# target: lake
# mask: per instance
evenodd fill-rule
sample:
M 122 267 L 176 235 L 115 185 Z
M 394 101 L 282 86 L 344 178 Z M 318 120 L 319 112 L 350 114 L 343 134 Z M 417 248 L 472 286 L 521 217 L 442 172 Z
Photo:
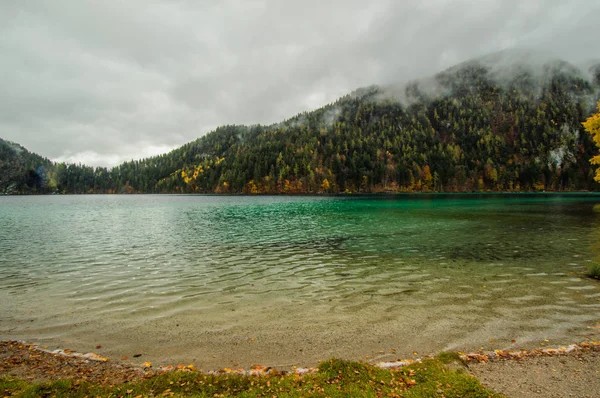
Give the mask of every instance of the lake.
M 93 351 L 119 361 L 122 357 L 165 364 L 190 363 L 205 369 L 260 364 L 281 368 L 310 365 L 331 357 L 377 361 L 435 354 L 442 350 L 512 349 L 562 345 L 598 335 L 600 316 L 600 282 L 583 277 L 587 266 L 600 255 L 600 213 L 593 212 L 600 195 L 419 195 L 368 197 L 340 197 L 111 195 L 0 197 L 0 339 L 14 339 L 85 352 Z

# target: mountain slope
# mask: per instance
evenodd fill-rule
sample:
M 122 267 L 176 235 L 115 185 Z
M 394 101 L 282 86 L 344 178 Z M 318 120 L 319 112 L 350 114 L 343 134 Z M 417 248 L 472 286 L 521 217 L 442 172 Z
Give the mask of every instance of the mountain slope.
M 230 147 L 216 146 L 201 140 L 197 159 L 157 183 L 157 191 L 208 192 L 304 192 L 457 190 L 538 190 L 595 189 L 588 160 L 595 150 L 588 135 L 583 132 L 580 124 L 590 112 L 598 95 L 598 87 L 586 79 L 575 67 L 563 62 L 547 63 L 539 72 L 522 65 L 512 65 L 510 73 L 499 74 L 479 62 L 469 62 L 436 75 L 433 79 L 410 84 L 399 94 L 397 89 L 374 87 L 360 90 L 316 111 L 299 115 L 279 125 L 266 128 L 257 127 L 251 132 L 237 126 L 237 136 L 227 129 L 216 131 L 211 135 L 229 137 Z
M 52 176 L 52 170 L 55 168 L 51 161 L 36 154 L 30 152 L 18 144 L 0 139 L 0 194 L 7 193 L 45 193 L 50 192 L 53 181 L 49 181 Z
M 457 65 L 433 77 L 398 87 L 370 87 L 358 90 L 320 109 L 300 114 L 281 123 L 269 126 L 224 126 L 167 154 L 123 164 L 111 169 L 59 164 L 41 169 L 40 181 L 55 181 L 58 192 L 158 192 L 286 193 L 412 191 L 553 190 L 597 190 L 589 160 L 596 150 L 588 134 L 583 131 L 581 124 L 593 109 L 600 92 L 600 64 L 590 67 L 590 75 L 563 61 L 549 61 L 537 66 L 519 62 L 499 63 L 493 56 Z M 41 192 L 21 181 L 12 192 Z M 8 189 L 0 182 L 0 191 Z M 53 187 L 49 182 L 40 187 Z

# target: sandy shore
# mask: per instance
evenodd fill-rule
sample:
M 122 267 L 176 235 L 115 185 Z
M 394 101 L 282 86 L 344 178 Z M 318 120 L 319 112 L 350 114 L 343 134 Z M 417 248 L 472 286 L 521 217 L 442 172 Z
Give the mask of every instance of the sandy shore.
M 470 372 L 480 380 L 486 386 L 509 397 L 600 397 L 600 345 L 594 348 L 555 356 L 533 356 L 520 359 L 500 359 L 492 361 L 468 364 Z

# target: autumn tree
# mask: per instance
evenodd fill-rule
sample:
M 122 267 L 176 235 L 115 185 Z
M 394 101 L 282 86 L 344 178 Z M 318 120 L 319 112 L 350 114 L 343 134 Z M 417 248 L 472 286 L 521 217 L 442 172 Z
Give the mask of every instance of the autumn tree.
M 588 118 L 583 124 L 584 128 L 590 133 L 596 146 L 600 149 L 600 100 L 598 103 L 598 112 Z M 590 161 L 590 163 L 596 165 L 600 165 L 600 155 L 595 155 Z M 600 182 L 600 168 L 596 170 L 595 181 Z

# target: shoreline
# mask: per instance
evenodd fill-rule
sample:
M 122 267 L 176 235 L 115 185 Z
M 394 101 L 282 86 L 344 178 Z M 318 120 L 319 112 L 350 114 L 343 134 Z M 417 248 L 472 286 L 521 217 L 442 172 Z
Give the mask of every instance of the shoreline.
M 458 340 L 449 339 L 442 344 L 429 335 L 405 335 L 401 344 L 396 334 L 388 336 L 391 326 L 381 329 L 382 335 L 376 334 L 344 336 L 333 345 L 330 335 L 298 335 L 298 340 L 288 341 L 288 346 L 283 348 L 278 345 L 280 334 L 268 335 L 261 333 L 248 334 L 253 337 L 233 338 L 219 334 L 223 339 L 205 336 L 203 341 L 187 342 L 187 349 L 183 341 L 172 346 L 164 346 L 158 341 L 144 345 L 128 346 L 125 342 L 111 339 L 66 340 L 42 339 L 14 335 L 5 337 L 0 342 L 15 342 L 51 354 L 139 367 L 144 363 L 151 363 L 153 369 L 165 369 L 181 364 L 192 365 L 196 368 L 211 371 L 222 369 L 251 369 L 257 366 L 285 371 L 315 368 L 321 362 L 329 358 L 336 358 L 347 361 L 358 361 L 372 364 L 383 363 L 391 364 L 400 362 L 411 363 L 423 358 L 431 358 L 442 352 L 472 353 L 489 355 L 497 351 L 523 353 L 548 350 L 552 347 L 569 347 L 572 341 L 591 342 L 600 341 L 600 323 L 594 322 L 573 330 L 566 335 L 549 335 L 533 339 L 515 337 L 513 341 L 503 333 L 482 333 L 479 329 Z
M 140 196 L 144 195 L 161 196 L 196 196 L 219 197 L 346 197 L 350 198 L 355 197 L 391 197 L 414 196 L 474 196 L 478 195 L 487 196 L 552 196 L 556 195 L 575 196 L 579 195 L 584 196 L 600 196 L 600 191 L 545 191 L 440 191 L 390 192 L 360 192 L 346 193 L 342 192 L 334 193 L 317 192 L 293 193 L 258 193 L 254 194 L 248 193 L 216 193 L 212 192 L 198 193 L 154 192 L 118 193 L 14 193 L 0 193 L 0 197 L 39 196 Z
M 297 396 L 326 396 L 342 394 L 346 396 L 369 395 L 401 397 L 406 394 L 417 397 L 441 396 L 488 397 L 510 396 L 515 398 L 536 396 L 545 397 L 558 397 L 567 396 L 594 397 L 600 389 L 600 342 L 591 341 L 562 347 L 525 351 L 509 351 L 497 350 L 479 353 L 448 352 L 412 360 L 383 363 L 352 362 L 334 359 L 322 361 L 317 368 L 295 369 L 290 372 L 256 366 L 251 369 L 224 369 L 209 371 L 198 370 L 191 364 L 155 368 L 149 363 L 139 366 L 116 363 L 92 353 L 84 354 L 67 351 L 53 352 L 15 341 L 0 341 L 0 387 L 7 396 L 35 395 L 76 396 L 185 396 L 197 394 L 203 396 L 266 396 L 277 396 L 281 393 Z
M 154 365 L 150 362 L 143 362 L 139 364 L 127 360 L 130 358 L 113 359 L 99 355 L 94 352 L 82 353 L 66 349 L 56 349 L 52 350 L 47 347 L 16 340 L 0 340 L 0 359 L 8 352 L 12 351 L 23 355 L 27 353 L 36 353 L 43 357 L 49 357 L 69 361 L 82 362 L 93 365 L 106 366 L 132 370 L 137 373 L 147 375 L 182 370 L 195 371 L 206 374 L 220 374 L 224 373 L 251 376 L 265 375 L 271 372 L 278 373 L 295 373 L 300 375 L 315 372 L 317 367 L 293 367 L 291 371 L 282 370 L 272 366 L 254 365 L 249 368 L 231 368 L 227 367 L 207 370 L 197 368 L 195 364 L 184 364 Z M 486 363 L 505 360 L 522 360 L 530 358 L 561 356 L 592 351 L 600 351 L 600 341 L 590 340 L 564 346 L 550 347 L 541 347 L 529 350 L 522 349 L 516 350 L 497 349 L 489 350 L 482 350 L 475 352 L 447 351 L 456 354 L 465 365 Z M 425 355 L 421 357 L 382 361 L 357 360 L 358 362 L 384 369 L 392 369 L 399 368 L 422 362 L 436 357 L 432 355 Z M 0 377 L 10 365 L 0 364 Z

